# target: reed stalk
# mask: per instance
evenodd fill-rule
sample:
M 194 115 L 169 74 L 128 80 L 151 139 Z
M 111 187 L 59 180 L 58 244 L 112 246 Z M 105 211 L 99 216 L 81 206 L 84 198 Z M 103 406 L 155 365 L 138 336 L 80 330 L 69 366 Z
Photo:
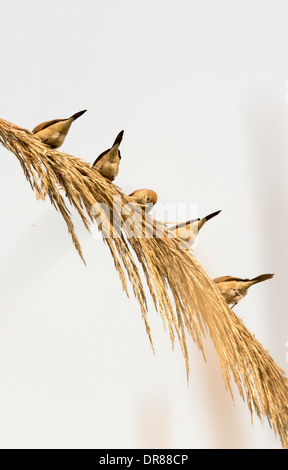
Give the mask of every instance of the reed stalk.
M 189 357 L 186 339 L 187 335 L 191 336 L 205 357 L 202 340 L 206 333 L 210 335 L 214 343 L 219 359 L 225 385 L 232 395 L 231 380 L 233 378 L 243 399 L 248 405 L 252 418 L 255 413 L 263 423 L 265 417 L 274 431 L 280 438 L 284 448 L 288 448 L 288 382 L 284 371 L 278 366 L 260 343 L 248 330 L 243 323 L 224 301 L 213 282 L 191 252 L 179 248 L 179 240 L 170 237 L 168 229 L 164 228 L 164 237 L 158 236 L 160 224 L 145 213 L 145 229 L 151 236 L 130 236 L 125 205 L 131 201 L 116 185 L 106 180 L 86 162 L 74 156 L 47 148 L 29 131 L 0 119 L 0 142 L 17 157 L 28 181 L 39 199 L 49 198 L 52 204 L 62 215 L 77 251 L 85 263 L 80 243 L 76 235 L 68 203 L 76 209 L 89 232 L 95 219 L 95 208 L 99 207 L 102 222 L 99 227 L 103 236 L 103 240 L 108 246 L 125 292 L 129 296 L 128 281 L 132 287 L 135 296 L 139 303 L 148 336 L 154 352 L 154 344 L 148 319 L 147 294 L 150 294 L 156 309 L 161 316 L 165 330 L 168 331 L 173 347 L 176 339 L 180 342 L 186 364 L 187 378 L 189 373 Z M 116 228 L 116 236 L 106 237 L 107 227 L 115 232 L 110 216 L 101 211 L 100 202 L 112 210 L 115 198 L 120 201 L 118 209 L 119 222 Z M 143 218 L 144 210 L 137 211 L 133 221 L 135 232 L 139 234 L 144 227 Z

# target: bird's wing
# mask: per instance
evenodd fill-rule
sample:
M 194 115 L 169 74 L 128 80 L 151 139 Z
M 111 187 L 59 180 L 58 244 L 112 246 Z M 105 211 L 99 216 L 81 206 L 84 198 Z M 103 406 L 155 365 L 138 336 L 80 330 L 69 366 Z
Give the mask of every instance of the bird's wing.
M 106 150 L 100 154 L 94 162 L 92 166 L 96 166 L 94 165 L 105 155 L 110 152 L 111 149 L 108 149 Z
M 41 123 L 35 127 L 32 131 L 34 134 L 40 131 L 45 129 L 46 128 L 51 126 L 52 125 L 62 121 L 64 121 L 67 119 L 56 119 L 52 120 Z
M 169 228 L 169 230 L 175 230 L 188 225 L 198 221 L 201 219 L 199 218 L 197 219 L 193 219 L 176 225 Z
M 244 281 L 249 281 L 249 279 L 244 279 L 231 276 L 221 276 L 223 277 L 219 277 L 212 280 L 216 283 L 231 281 L 241 281 L 246 282 Z

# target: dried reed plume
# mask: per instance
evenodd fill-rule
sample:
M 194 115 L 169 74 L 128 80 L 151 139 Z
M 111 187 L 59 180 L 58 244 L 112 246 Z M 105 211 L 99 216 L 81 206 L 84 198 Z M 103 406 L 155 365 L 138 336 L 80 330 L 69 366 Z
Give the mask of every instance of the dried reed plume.
M 76 208 L 85 226 L 89 230 L 93 219 L 91 208 L 93 204 L 102 202 L 112 209 L 114 196 L 121 196 L 121 205 L 118 209 L 121 216 L 121 221 L 116 229 L 118 236 L 103 239 L 109 248 L 124 289 L 128 296 L 127 276 L 139 303 L 153 351 L 154 347 L 148 319 L 146 295 L 138 265 L 142 266 L 147 285 L 156 309 L 161 315 L 165 329 L 169 331 L 172 347 L 177 337 L 180 343 L 186 363 L 187 376 L 189 367 L 186 335 L 190 334 L 205 357 L 202 342 L 203 335 L 209 333 L 214 342 L 218 354 L 225 383 L 231 394 L 231 374 L 236 383 L 242 398 L 246 400 L 252 416 L 255 411 L 261 421 L 266 417 L 275 434 L 280 436 L 283 447 L 288 448 L 288 384 L 286 376 L 266 351 L 223 300 L 217 289 L 204 270 L 189 251 L 180 249 L 177 239 L 168 237 L 167 228 L 164 237 L 157 238 L 158 224 L 146 215 L 146 230 L 155 236 L 147 237 L 129 237 L 125 222 L 127 218 L 120 210 L 130 199 L 116 186 L 106 180 L 86 162 L 73 156 L 49 149 L 36 138 L 31 132 L 0 119 L 0 139 L 2 144 L 16 155 L 31 186 L 36 192 L 37 199 L 49 197 L 51 202 L 61 213 L 66 223 L 74 244 L 84 262 L 80 244 L 76 236 L 66 201 Z M 136 232 L 142 230 L 142 210 L 134 221 Z M 110 218 L 106 216 L 106 224 L 112 229 Z

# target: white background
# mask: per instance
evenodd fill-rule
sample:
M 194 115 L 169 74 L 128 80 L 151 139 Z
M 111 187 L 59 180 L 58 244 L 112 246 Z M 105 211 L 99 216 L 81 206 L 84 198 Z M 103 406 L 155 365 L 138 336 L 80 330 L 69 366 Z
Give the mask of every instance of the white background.
M 124 128 L 121 168 L 116 183 L 126 192 L 145 187 L 157 190 L 160 204 L 198 204 L 200 217 L 221 208 L 221 214 L 204 227 L 194 253 L 211 277 L 226 275 L 253 277 L 266 272 L 276 273 L 274 279 L 251 288 L 249 294 L 234 310 L 287 374 L 288 331 L 287 312 L 287 225 L 288 27 L 288 5 L 286 1 L 245 0 L 241 2 L 198 0 L 159 0 L 51 1 L 47 3 L 28 0 L 7 2 L 1 10 L 1 117 L 31 130 L 40 122 L 55 118 L 63 118 L 85 108 L 89 110 L 72 125 L 62 150 L 91 162 L 111 144 L 119 131 Z M 174 352 L 158 315 L 150 302 L 149 317 L 157 354 L 153 356 L 139 308 L 133 296 L 126 298 L 107 247 L 85 231 L 75 214 L 75 225 L 87 263 L 86 268 L 76 252 L 60 214 L 47 202 L 37 201 L 14 155 L 1 146 L 0 151 L 2 166 L 0 178 L 1 203 L 0 364 L 0 448 L 282 448 L 266 421 L 263 427 L 256 416 L 252 426 L 248 406 L 240 399 L 236 388 L 234 403 L 224 387 L 217 357 L 209 339 L 205 339 L 206 363 L 190 339 L 190 382 L 187 386 L 184 360 L 177 344 Z

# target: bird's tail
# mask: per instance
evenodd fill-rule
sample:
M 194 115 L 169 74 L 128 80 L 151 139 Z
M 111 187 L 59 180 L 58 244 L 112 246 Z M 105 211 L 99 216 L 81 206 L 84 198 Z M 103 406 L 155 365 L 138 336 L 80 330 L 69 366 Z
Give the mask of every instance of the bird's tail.
M 269 279 L 273 278 L 274 274 L 262 274 L 264 275 L 260 275 L 250 280 L 254 282 L 252 283 L 255 284 L 266 280 Z
M 121 142 L 123 137 L 124 131 L 123 129 L 117 136 L 113 144 L 113 148 L 116 144 L 120 145 Z
M 206 216 L 199 221 L 199 225 L 198 229 L 200 229 L 207 221 L 216 216 L 222 211 L 220 210 L 217 211 L 212 213 Z
M 84 110 L 80 111 L 71 116 L 70 120 L 72 117 L 74 121 L 75 120 L 85 113 L 87 110 Z

